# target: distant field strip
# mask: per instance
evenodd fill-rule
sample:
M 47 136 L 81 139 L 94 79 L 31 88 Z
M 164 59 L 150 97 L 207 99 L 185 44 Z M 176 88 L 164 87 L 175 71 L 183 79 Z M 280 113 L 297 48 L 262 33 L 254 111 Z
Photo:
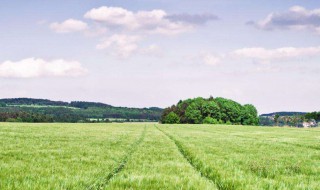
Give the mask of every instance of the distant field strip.
M 64 108 L 75 109 L 79 109 L 81 108 L 66 106 L 62 106 L 46 105 L 39 105 L 35 104 L 29 105 L 25 104 L 24 106 L 24 104 L 20 105 L 9 104 L 6 106 L 11 107 L 19 107 L 34 108 Z
M 95 184 L 91 185 L 88 189 L 92 190 L 101 189 L 105 188 L 108 184 L 110 180 L 114 177 L 124 168 L 131 156 L 134 151 L 136 151 L 136 150 L 143 140 L 144 140 L 146 131 L 146 126 L 145 126 L 143 131 L 140 136 L 138 140 L 132 144 L 126 155 L 122 158 L 118 166 L 113 169 L 106 177 L 103 177 L 95 182 Z

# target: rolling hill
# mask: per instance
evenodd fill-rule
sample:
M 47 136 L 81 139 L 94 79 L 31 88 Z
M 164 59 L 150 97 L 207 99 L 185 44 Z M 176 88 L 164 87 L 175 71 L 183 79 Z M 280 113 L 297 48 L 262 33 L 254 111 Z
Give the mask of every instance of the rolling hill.
M 73 101 L 71 102 L 55 101 L 44 99 L 22 98 L 15 98 L 11 99 L 0 99 L 0 121 L 5 121 L 8 119 L 19 119 L 23 122 L 27 121 L 34 122 L 76 122 L 99 121 L 107 121 L 111 119 L 115 119 L 129 121 L 158 121 L 162 113 L 162 109 L 157 107 L 145 108 L 139 108 L 117 107 L 98 102 Z

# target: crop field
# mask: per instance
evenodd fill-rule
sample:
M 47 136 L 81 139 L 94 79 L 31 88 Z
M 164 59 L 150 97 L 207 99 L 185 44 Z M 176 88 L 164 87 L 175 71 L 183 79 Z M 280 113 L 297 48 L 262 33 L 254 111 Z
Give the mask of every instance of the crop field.
M 0 123 L 0 189 L 21 189 L 25 190 L 38 189 L 197 189 L 312 189 L 320 189 L 320 129 L 279 128 L 275 127 L 271 128 L 239 126 L 205 125 L 163 125 L 151 123 L 127 123 L 115 124 L 111 123 L 89 124 L 56 124 Z

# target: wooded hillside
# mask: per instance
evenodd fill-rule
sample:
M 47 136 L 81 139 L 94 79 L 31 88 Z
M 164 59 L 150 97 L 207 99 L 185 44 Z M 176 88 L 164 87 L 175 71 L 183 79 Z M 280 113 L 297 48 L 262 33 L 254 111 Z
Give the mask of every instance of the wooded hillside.
M 153 107 L 151 108 L 138 108 L 116 107 L 104 103 L 92 102 L 74 101 L 69 103 L 61 101 L 54 101 L 42 99 L 20 98 L 16 98 L 14 99 L 0 99 L 0 121 L 36 122 L 76 122 L 101 121 L 108 121 L 109 118 L 126 120 L 128 121 L 132 120 L 151 121 L 158 121 L 162 113 L 162 109 Z

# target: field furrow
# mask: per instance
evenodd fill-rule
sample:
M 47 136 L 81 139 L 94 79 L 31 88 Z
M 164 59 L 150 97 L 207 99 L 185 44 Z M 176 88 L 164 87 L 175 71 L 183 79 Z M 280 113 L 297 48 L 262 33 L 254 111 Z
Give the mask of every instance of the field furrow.
M 99 179 L 92 185 L 88 187 L 88 189 L 93 190 L 98 189 L 102 189 L 106 187 L 112 178 L 116 176 L 125 166 L 133 153 L 138 147 L 144 139 L 145 137 L 146 130 L 146 126 L 145 126 L 143 131 L 140 136 L 138 140 L 132 144 L 127 153 L 121 160 L 118 166 L 113 169 L 108 175 Z
M 181 142 L 177 141 L 175 138 L 159 128 L 160 127 L 156 127 L 156 128 L 169 138 L 172 142 L 174 142 L 182 156 L 186 159 L 191 166 L 204 177 L 209 180 L 213 183 L 217 185 L 218 189 L 230 189 L 224 184 L 223 184 L 218 173 L 212 170 L 208 171 L 208 168 L 203 168 L 204 164 L 194 156 L 193 156 L 191 152 L 190 152 L 183 146 Z
M 154 189 L 152 190 L 161 189 L 206 189 L 210 190 L 217 189 L 216 185 L 209 180 L 201 176 L 200 172 L 194 169 L 179 151 L 174 143 L 167 136 L 157 129 L 153 125 L 149 125 L 147 128 L 146 138 L 137 151 L 132 155 L 132 159 L 129 160 L 126 166 L 119 175 L 112 179 L 106 189 Z
M 320 177 L 319 151 L 305 147 L 319 142 L 318 135 L 298 129 L 294 130 L 279 128 L 272 129 L 251 127 L 237 126 L 230 127 L 222 126 L 190 126 L 160 126 L 164 131 L 178 141 L 184 149 L 195 157 L 194 159 L 198 160 L 213 173 L 218 172 L 217 176 L 221 176 L 221 184 L 232 184 L 232 186 L 227 186 L 227 189 L 318 189 Z M 303 142 L 303 146 L 298 147 L 294 145 L 282 142 Z M 222 129 L 226 130 L 221 133 Z M 306 137 L 309 141 L 305 141 Z
M 120 124 L 19 124 L 1 124 L 0 131 L 0 143 L 1 147 L 0 158 L 0 189 L 22 189 L 26 190 L 30 189 L 85 189 L 106 173 L 111 173 L 130 149 L 131 145 L 137 140 L 143 130 L 143 126 L 139 125 L 130 125 L 130 127 Z

